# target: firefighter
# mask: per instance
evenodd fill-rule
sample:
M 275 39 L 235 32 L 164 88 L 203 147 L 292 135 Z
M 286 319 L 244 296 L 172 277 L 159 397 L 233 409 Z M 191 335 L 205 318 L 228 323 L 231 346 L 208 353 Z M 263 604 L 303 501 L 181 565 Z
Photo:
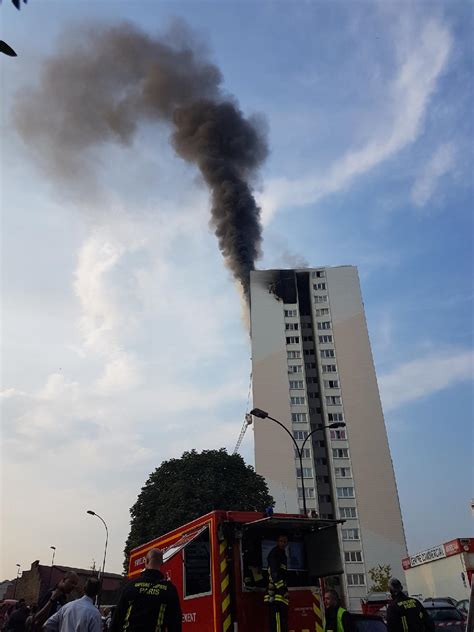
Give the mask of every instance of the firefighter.
M 287 583 L 287 556 L 285 551 L 288 544 L 288 539 L 286 535 L 280 535 L 277 539 L 277 545 L 270 552 L 268 556 L 268 586 L 267 593 L 264 599 L 269 606 L 270 632 L 288 632 L 288 617 L 289 597 Z
M 109 632 L 166 632 L 182 632 L 182 614 L 178 594 L 175 587 L 160 571 L 163 561 L 163 552 L 159 549 L 152 549 L 146 554 L 145 563 L 145 569 L 138 578 L 130 581 L 124 588 L 115 611 Z
M 340 605 L 340 598 L 338 594 L 335 590 L 330 589 L 325 591 L 324 595 L 325 617 L 325 632 L 350 632 L 351 630 L 350 614 Z
M 389 590 L 392 597 L 392 601 L 387 608 L 387 624 L 388 632 L 435 632 L 435 625 L 433 621 L 426 610 L 418 600 L 410 597 L 403 591 L 403 587 L 400 581 L 393 577 L 389 582 Z

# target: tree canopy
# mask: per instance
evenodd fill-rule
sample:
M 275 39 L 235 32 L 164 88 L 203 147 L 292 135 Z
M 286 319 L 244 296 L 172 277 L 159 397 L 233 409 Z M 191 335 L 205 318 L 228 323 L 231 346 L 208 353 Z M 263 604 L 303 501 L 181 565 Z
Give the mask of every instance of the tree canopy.
M 274 507 L 274 500 L 269 494 L 265 479 L 244 462 L 243 458 L 237 454 L 229 455 L 225 449 L 218 450 L 206 450 L 200 453 L 194 450 L 184 453 L 181 458 L 164 461 L 149 477 L 131 510 L 131 528 L 125 547 L 126 560 L 131 549 L 213 510 L 236 510 L 263 511 L 268 507 Z
M 389 581 L 391 577 L 392 570 L 389 564 L 386 565 L 380 564 L 379 565 L 370 569 L 368 573 L 373 583 L 370 587 L 370 592 L 389 592 Z

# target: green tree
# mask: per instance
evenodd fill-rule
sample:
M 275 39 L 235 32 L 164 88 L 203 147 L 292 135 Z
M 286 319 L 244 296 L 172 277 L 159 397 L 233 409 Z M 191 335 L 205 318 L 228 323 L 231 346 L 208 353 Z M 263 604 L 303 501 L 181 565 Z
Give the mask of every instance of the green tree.
M 252 467 L 246 464 L 241 456 L 237 454 L 229 455 L 225 449 L 218 450 L 206 450 L 201 453 L 195 451 L 185 452 L 181 458 L 165 461 L 151 474 L 130 511 L 131 517 L 131 526 L 124 550 L 126 567 L 129 551 L 133 548 L 213 510 L 235 510 L 262 511 L 266 508 L 274 505 L 274 500 L 269 494 L 265 479 L 256 473 Z
M 370 587 L 369 592 L 388 592 L 389 588 L 389 581 L 391 577 L 392 570 L 389 564 L 386 565 L 380 564 L 378 566 L 374 567 L 368 571 L 368 573 L 373 583 Z

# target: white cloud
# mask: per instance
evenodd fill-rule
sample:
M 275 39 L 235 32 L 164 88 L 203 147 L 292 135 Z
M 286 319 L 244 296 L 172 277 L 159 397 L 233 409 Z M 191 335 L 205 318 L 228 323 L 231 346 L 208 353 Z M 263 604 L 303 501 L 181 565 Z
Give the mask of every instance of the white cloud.
M 80 326 L 84 346 L 83 355 L 89 350 L 106 359 L 103 374 L 97 381 L 97 387 L 103 394 L 135 387 L 140 381 L 137 363 L 132 354 L 125 351 L 120 341 L 125 333 L 133 329 L 134 323 L 131 310 L 125 311 L 121 308 L 119 285 L 110 282 L 122 261 L 125 255 L 138 251 L 146 245 L 146 239 L 135 224 L 129 221 L 126 216 L 119 215 L 113 227 L 105 225 L 95 227 L 93 232 L 80 249 L 75 277 L 74 288 L 80 302 L 82 311 Z
M 279 178 L 268 181 L 265 190 L 259 201 L 262 207 L 264 224 L 268 224 L 278 209 L 287 205 L 298 206 L 316 202 L 323 197 L 347 187 L 355 178 L 366 173 L 416 140 L 421 130 L 425 114 L 438 79 L 446 65 L 451 50 L 451 36 L 447 28 L 434 18 L 425 23 L 421 29 L 414 32 L 408 42 L 405 37 L 403 48 L 398 51 L 400 62 L 396 75 L 389 85 L 385 96 L 386 108 L 380 112 L 374 112 L 374 119 L 389 117 L 378 134 L 371 138 L 359 149 L 350 149 L 324 173 L 310 172 L 298 179 Z
M 440 178 L 451 171 L 455 163 L 455 151 L 454 144 L 450 142 L 441 144 L 436 150 L 432 157 L 424 166 L 420 172 L 412 188 L 411 197 L 413 204 L 419 207 L 424 207 L 431 198 L 437 187 Z
M 473 370 L 474 366 L 474 355 L 472 351 L 454 351 L 448 352 L 439 350 L 435 352 L 431 352 L 423 357 L 400 365 L 390 372 L 383 375 L 379 378 L 379 385 L 384 411 L 389 412 L 409 403 L 424 398 L 461 382 L 472 380 L 474 376 Z
M 95 502 L 105 515 L 116 520 L 110 554 L 110 570 L 120 570 L 123 545 L 128 529 L 128 510 L 148 475 L 164 459 L 178 456 L 185 450 L 227 446 L 232 449 L 239 431 L 247 395 L 249 362 L 248 338 L 239 318 L 240 298 L 203 219 L 205 198 L 176 213 L 157 217 L 137 216 L 132 223 L 122 216 L 115 224 L 96 226 L 79 248 L 74 276 L 76 318 L 80 337 L 58 339 L 56 330 L 51 334 L 56 343 L 69 351 L 61 358 L 61 369 L 45 370 L 38 387 L 26 388 L 21 384 L 12 384 L 2 392 L 2 439 L 5 447 L 1 474 L 16 484 L 5 491 L 1 506 L 10 513 L 2 544 L 4 560 L 12 567 L 19 553 L 14 542 L 22 541 L 22 564 L 42 556 L 41 547 L 48 549 L 53 532 L 65 533 L 64 520 L 57 530 L 54 511 L 42 516 L 34 541 L 28 537 L 29 526 L 14 498 L 21 497 L 34 515 L 41 511 L 45 501 L 67 515 L 68 541 L 61 541 L 62 554 L 69 564 L 85 564 L 92 544 L 83 537 L 82 513 L 86 506 Z M 44 331 L 44 364 L 37 369 L 51 366 L 47 357 L 48 331 Z

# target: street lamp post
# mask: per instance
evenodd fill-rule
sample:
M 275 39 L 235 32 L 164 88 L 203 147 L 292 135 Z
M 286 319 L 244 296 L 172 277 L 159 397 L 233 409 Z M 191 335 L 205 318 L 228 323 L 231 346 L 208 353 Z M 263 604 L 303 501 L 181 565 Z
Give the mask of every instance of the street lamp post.
M 17 563 L 16 565 L 17 567 L 17 574 L 15 582 L 13 598 L 14 600 L 16 596 L 17 586 L 17 585 L 20 573 L 21 565 Z
M 106 523 L 104 519 L 99 515 L 95 512 L 91 510 L 87 510 L 87 514 L 94 516 L 100 519 L 104 526 L 106 531 L 106 535 L 104 553 L 102 569 L 99 569 L 100 590 L 97 602 L 97 604 L 99 607 L 101 602 L 103 579 L 105 571 L 105 566 L 107 549 L 108 541 L 108 528 Z
M 302 491 L 303 507 L 304 515 L 307 515 L 303 470 L 302 460 L 303 458 L 303 450 L 308 440 L 313 434 L 326 428 L 333 429 L 344 427 L 347 425 L 343 422 L 335 422 L 325 426 L 323 425 L 310 432 L 304 440 L 300 449 L 293 435 L 283 423 L 269 415 L 269 413 L 255 407 L 251 412 L 252 415 L 258 418 L 265 419 L 269 419 L 276 423 L 285 430 L 292 440 L 299 458 L 300 466 L 300 476 Z
M 53 550 L 52 557 L 51 566 L 48 584 L 48 590 L 51 586 L 51 582 L 53 570 L 54 560 L 55 559 L 56 547 L 54 546 L 50 546 L 50 550 L 51 548 Z

